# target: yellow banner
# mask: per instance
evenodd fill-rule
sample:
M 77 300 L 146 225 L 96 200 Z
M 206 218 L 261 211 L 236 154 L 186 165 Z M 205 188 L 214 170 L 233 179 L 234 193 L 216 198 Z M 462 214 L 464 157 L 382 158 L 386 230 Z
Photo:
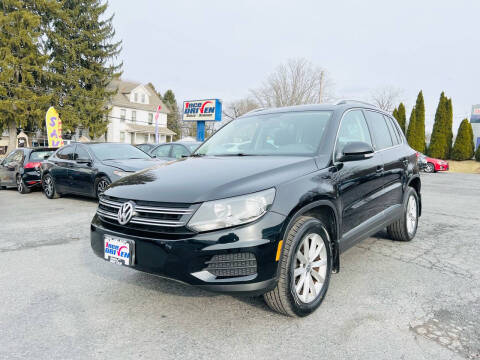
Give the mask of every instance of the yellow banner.
M 64 145 L 62 137 L 62 124 L 57 111 L 51 106 L 46 113 L 46 124 L 48 140 L 49 147 L 60 147 Z

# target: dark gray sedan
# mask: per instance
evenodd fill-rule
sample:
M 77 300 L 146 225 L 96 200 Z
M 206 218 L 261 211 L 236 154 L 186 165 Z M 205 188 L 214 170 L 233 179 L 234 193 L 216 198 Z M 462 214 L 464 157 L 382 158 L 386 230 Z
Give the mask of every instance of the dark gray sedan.
M 202 144 L 202 142 L 176 142 L 161 144 L 150 150 L 149 153 L 152 157 L 165 160 L 173 160 L 188 156 Z
M 42 163 L 41 168 L 42 183 L 45 195 L 49 198 L 55 198 L 62 194 L 75 194 L 96 197 L 104 191 L 110 183 L 135 172 L 155 165 L 159 162 L 139 149 L 129 144 L 113 143 L 73 143 L 59 149 L 47 160 Z

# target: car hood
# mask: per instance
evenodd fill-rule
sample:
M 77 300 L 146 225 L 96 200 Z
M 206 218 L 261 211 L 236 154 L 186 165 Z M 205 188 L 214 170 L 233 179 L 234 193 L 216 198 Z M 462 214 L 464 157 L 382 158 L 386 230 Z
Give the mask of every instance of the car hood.
M 114 167 L 120 170 L 129 172 L 133 172 L 141 170 L 158 164 L 158 161 L 151 159 L 121 159 L 117 160 L 105 160 L 101 162 L 107 166 Z
M 104 195 L 122 198 L 149 201 L 183 203 L 195 203 L 246 194 L 270 188 L 287 181 L 314 171 L 318 169 L 312 157 L 243 156 L 245 157 L 190 157 L 157 165 L 151 168 L 123 178 L 113 183 Z

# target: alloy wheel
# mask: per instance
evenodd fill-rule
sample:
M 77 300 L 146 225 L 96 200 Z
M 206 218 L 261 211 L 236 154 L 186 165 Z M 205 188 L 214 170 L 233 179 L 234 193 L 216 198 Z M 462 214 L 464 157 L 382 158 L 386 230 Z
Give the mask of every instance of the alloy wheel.
M 406 222 L 408 234 L 411 235 L 415 232 L 416 227 L 418 218 L 417 205 L 416 198 L 412 195 L 410 195 L 410 196 L 407 203 L 406 216 Z
M 47 197 L 51 197 L 52 196 L 54 192 L 53 181 L 51 177 L 50 176 L 46 176 L 44 179 L 44 190 Z
M 302 240 L 295 255 L 294 274 L 293 272 L 295 292 L 299 299 L 304 303 L 311 303 L 319 296 L 324 285 L 327 273 L 327 251 L 323 239 L 319 234 L 313 233 L 308 233 Z
M 20 176 L 17 176 L 17 190 L 21 193 L 22 193 L 24 189 L 23 190 L 24 185 L 22 180 Z
M 430 163 L 429 162 L 426 166 L 426 172 L 429 173 L 433 173 L 434 171 L 434 165 Z
M 102 179 L 103 180 L 100 180 L 97 186 L 97 194 L 102 194 L 108 186 L 110 184 L 107 181 Z

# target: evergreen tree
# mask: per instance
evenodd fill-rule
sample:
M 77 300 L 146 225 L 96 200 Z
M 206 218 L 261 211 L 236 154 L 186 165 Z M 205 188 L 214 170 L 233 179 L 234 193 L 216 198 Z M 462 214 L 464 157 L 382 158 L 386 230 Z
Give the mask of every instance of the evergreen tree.
M 416 134 L 416 123 L 417 125 L 416 116 L 416 111 L 415 106 L 412 110 L 409 121 L 407 133 L 407 141 L 411 148 L 416 150 L 421 151 L 416 148 L 417 147 Z
M 475 153 L 475 157 L 476 161 L 479 161 L 480 163 L 480 147 L 479 145 Z
M 38 86 L 48 78 L 48 74 L 45 69 L 48 58 L 41 53 L 41 18 L 34 13 L 35 6 L 47 7 L 49 1 L 39 0 L 2 0 L 0 4 L 0 132 L 8 128 L 10 140 L 8 150 L 13 150 L 16 146 L 17 126 L 22 127 L 33 124 L 43 123 L 48 105 L 49 95 Z
M 437 107 L 433 128 L 430 145 L 428 149 L 428 155 L 435 158 L 447 159 L 448 151 L 449 147 L 448 146 L 447 123 L 447 104 L 446 106 L 447 99 L 443 91 L 440 96 L 439 103 Z
M 400 126 L 404 134 L 406 133 L 406 110 L 404 104 L 401 102 L 399 105 L 397 112 L 398 117 L 397 119 Z
M 90 136 L 94 137 L 104 134 L 108 123 L 106 116 L 109 111 L 107 104 L 108 100 L 115 92 L 106 87 L 115 76 L 119 75 L 121 65 L 113 63 L 120 51 L 121 42 L 112 42 L 115 33 L 112 24 L 112 17 L 105 18 L 107 4 L 99 0 L 56 0 L 60 6 L 56 13 L 44 17 L 47 41 L 46 46 L 49 56 L 49 69 L 52 74 L 50 86 L 53 91 L 52 105 L 56 106 L 62 119 L 62 125 L 65 130 L 73 130 L 80 125 L 89 129 Z
M 473 132 L 472 127 L 468 120 L 469 119 L 464 119 L 461 123 L 458 130 L 456 139 L 452 150 L 451 157 L 454 160 L 466 160 L 471 159 L 474 154 L 473 147 Z
M 449 158 L 452 150 L 453 132 L 453 114 L 452 99 L 450 98 L 446 98 L 445 107 L 446 119 L 445 123 L 446 129 L 445 128 L 446 136 L 446 141 L 448 149 L 447 152 L 447 158 Z
M 416 111 L 415 117 L 416 121 L 415 130 L 415 135 L 417 150 L 423 153 L 425 152 L 426 143 L 425 142 L 425 110 L 424 99 L 422 91 L 420 91 L 417 97 L 415 108 L 415 113 Z
M 181 137 L 181 130 L 180 117 L 178 105 L 174 94 L 172 90 L 167 90 L 163 96 L 163 100 L 166 106 L 169 108 L 170 112 L 167 116 L 167 128 L 177 133 L 174 137 L 175 141 Z

